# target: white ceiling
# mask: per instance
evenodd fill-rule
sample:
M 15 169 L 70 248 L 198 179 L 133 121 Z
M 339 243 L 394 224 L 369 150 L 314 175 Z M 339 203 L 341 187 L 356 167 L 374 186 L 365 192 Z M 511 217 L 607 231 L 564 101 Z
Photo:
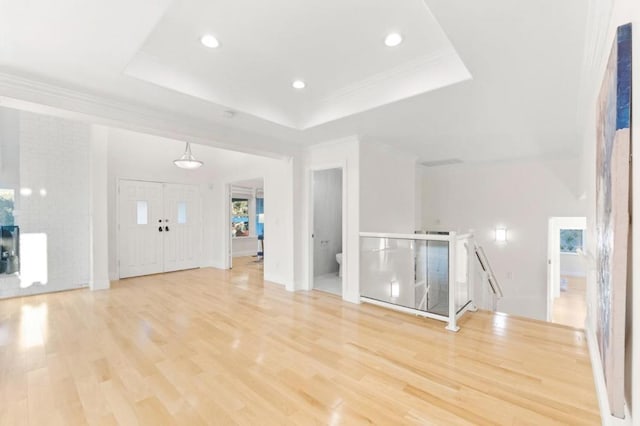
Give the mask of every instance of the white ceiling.
M 355 134 L 365 141 L 382 142 L 418 155 L 423 160 L 454 158 L 475 161 L 575 152 L 580 142 L 576 110 L 581 78 L 587 4 L 581 0 L 540 0 L 534 1 L 474 0 L 360 0 L 320 2 L 240 0 L 233 2 L 194 0 L 60 0 L 0 1 L 0 97 L 21 97 L 25 91 L 7 90 L 3 82 L 17 76 L 105 99 L 107 106 L 118 102 L 143 107 L 179 122 L 186 136 L 192 127 L 216 144 L 238 149 L 248 146 L 270 152 L 281 142 L 292 147 Z M 392 29 L 404 33 L 405 42 L 393 50 L 381 44 L 385 34 Z M 221 41 L 220 49 L 203 49 L 198 40 L 203 32 L 213 32 Z M 294 78 L 303 78 L 309 86 L 301 92 L 289 87 Z M 239 111 L 232 119 L 223 117 L 226 109 Z
M 283 0 L 238 0 L 231 2 L 224 0 L 174 0 L 125 70 L 125 74 L 289 127 L 304 129 L 468 79 L 469 74 L 439 25 L 421 0 L 358 0 L 314 2 Z M 394 30 L 404 35 L 404 42 L 399 47 L 385 47 L 384 37 Z M 198 42 L 203 34 L 214 34 L 222 45 L 216 49 L 207 49 Z M 304 80 L 307 86 L 304 90 L 292 89 L 291 84 L 296 79 Z

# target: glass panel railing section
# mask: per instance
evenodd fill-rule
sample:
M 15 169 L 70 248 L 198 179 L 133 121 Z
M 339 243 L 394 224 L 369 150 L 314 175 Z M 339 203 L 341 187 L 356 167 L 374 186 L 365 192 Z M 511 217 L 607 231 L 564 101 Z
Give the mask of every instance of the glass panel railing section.
M 456 278 L 455 289 L 455 303 L 456 313 L 460 312 L 463 309 L 471 302 L 470 264 L 473 253 L 473 244 L 471 240 L 471 234 L 457 236 L 455 263 Z
M 427 232 L 419 234 L 391 234 L 362 232 L 360 236 L 360 295 L 362 301 L 447 322 L 447 330 L 458 331 L 457 321 L 465 312 L 477 310 L 472 301 L 473 286 L 470 262 L 473 258 L 475 245 L 472 234 L 459 235 L 454 232 Z
M 426 284 L 427 292 L 426 302 L 427 302 L 425 311 L 445 316 L 448 314 L 449 294 L 449 242 L 445 241 L 436 241 L 429 240 L 423 241 L 425 244 L 426 252 L 420 255 L 420 261 L 424 262 L 426 269 L 425 273 L 427 278 Z
M 363 297 L 374 300 L 425 312 L 445 318 L 448 314 L 449 302 L 449 241 L 444 241 L 403 238 L 361 237 L 361 245 L 360 292 Z

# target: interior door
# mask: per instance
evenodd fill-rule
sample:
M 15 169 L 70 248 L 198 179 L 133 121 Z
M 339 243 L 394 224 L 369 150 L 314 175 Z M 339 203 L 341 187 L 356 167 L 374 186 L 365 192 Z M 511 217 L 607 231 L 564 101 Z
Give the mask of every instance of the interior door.
M 201 230 L 202 226 L 199 191 L 198 187 L 189 185 L 169 184 L 164 184 L 164 216 L 163 221 L 164 233 L 163 237 L 164 253 L 164 272 L 173 271 L 198 267 L 201 248 Z
M 158 273 L 163 272 L 163 230 L 161 221 L 163 217 L 163 188 L 161 183 L 121 180 L 119 186 L 119 264 L 120 278 Z

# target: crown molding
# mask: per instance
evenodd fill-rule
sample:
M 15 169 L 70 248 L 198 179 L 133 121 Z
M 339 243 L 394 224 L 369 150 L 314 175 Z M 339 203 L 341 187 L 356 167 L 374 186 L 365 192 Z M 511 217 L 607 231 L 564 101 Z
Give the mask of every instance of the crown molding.
M 334 91 L 316 103 L 310 112 L 310 116 L 301 127 L 303 131 L 331 122 L 416 96 L 431 92 L 440 88 L 463 82 L 472 78 L 471 74 L 453 48 L 444 48 L 435 52 L 423 55 Z M 340 112 L 352 111 L 345 115 Z
M 459 59 L 457 54 L 453 48 L 445 48 L 432 53 L 420 56 L 389 69 L 369 76 L 352 84 L 346 86 L 336 90 L 319 100 L 317 104 L 329 103 L 353 96 L 359 92 L 365 90 L 369 90 L 386 81 L 402 77 L 420 70 L 424 68 L 452 57 Z
M 206 121 L 157 109 L 150 107 L 94 94 L 9 73 L 0 71 L 0 106 L 47 114 L 95 124 L 107 125 L 179 140 L 187 139 L 192 142 L 219 148 L 276 158 L 288 157 L 301 148 L 295 144 L 263 135 L 223 125 L 214 121 Z

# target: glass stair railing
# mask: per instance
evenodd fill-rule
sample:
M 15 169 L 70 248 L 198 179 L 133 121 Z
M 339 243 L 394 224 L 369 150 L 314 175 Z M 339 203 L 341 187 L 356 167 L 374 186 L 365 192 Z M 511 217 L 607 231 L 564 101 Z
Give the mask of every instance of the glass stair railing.
M 469 265 L 472 259 L 472 234 L 458 235 L 454 232 L 426 234 L 396 234 L 360 233 L 360 295 L 362 301 L 447 322 L 447 330 L 458 331 L 457 320 L 467 311 L 477 309 L 472 302 L 472 288 L 470 284 Z

